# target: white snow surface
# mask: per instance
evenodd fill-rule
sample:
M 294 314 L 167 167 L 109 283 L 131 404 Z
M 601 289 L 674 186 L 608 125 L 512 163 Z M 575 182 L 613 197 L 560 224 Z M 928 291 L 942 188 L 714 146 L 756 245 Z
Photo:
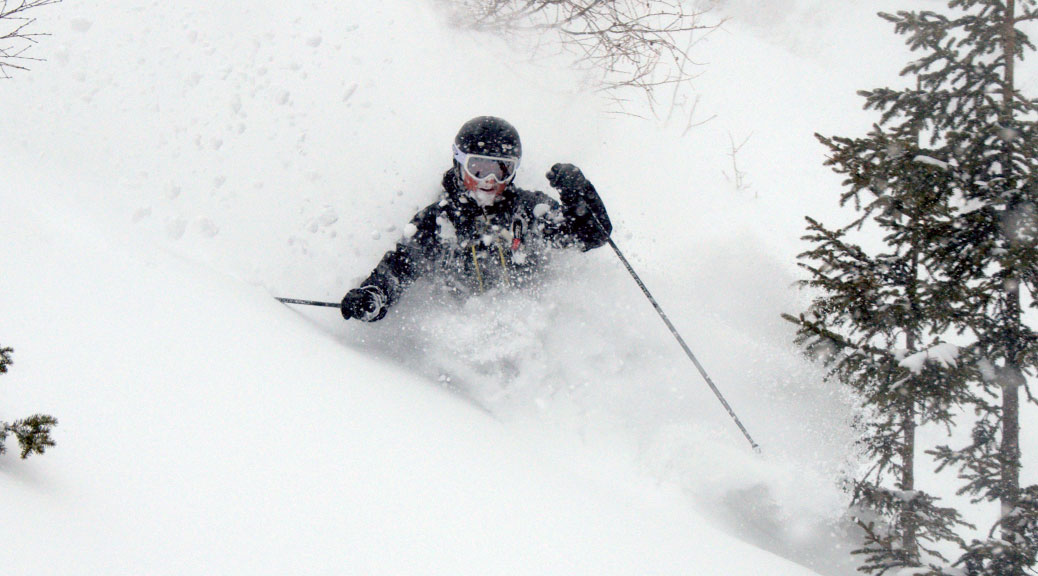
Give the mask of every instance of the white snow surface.
M 558 55 L 526 60 L 507 40 L 454 28 L 431 0 L 374 3 L 350 0 L 295 3 L 114 1 L 101 4 L 66 2 L 38 11 L 36 26 L 51 33 L 34 50 L 46 60 L 0 84 L 4 135 L 0 169 L 0 345 L 14 347 L 14 365 L 0 379 L 0 421 L 42 412 L 57 416 L 56 447 L 22 462 L 13 449 L 0 458 L 0 504 L 11 521 L 0 524 L 0 566 L 6 574 L 659 574 L 790 575 L 851 573 L 840 474 L 853 464 L 849 400 L 797 354 L 780 313 L 802 311 L 807 298 L 793 290 L 804 214 L 834 219 L 839 178 L 828 172 L 814 134 L 861 134 L 871 123 L 854 91 L 893 82 L 907 53 L 874 12 L 907 7 L 905 2 L 870 0 L 835 8 L 822 0 L 700 2 L 710 17 L 731 19 L 695 46 L 703 72 L 694 85 L 700 98 L 621 115 Z M 755 455 L 609 249 L 559 256 L 536 290 L 492 293 L 464 302 L 443 302 L 419 284 L 378 324 L 344 322 L 334 308 L 287 307 L 271 296 L 338 301 L 403 234 L 414 211 L 435 200 L 457 126 L 481 113 L 501 115 L 520 128 L 525 153 L 517 184 L 547 191 L 543 175 L 554 162 L 576 162 L 598 187 L 615 225 L 614 236 L 764 451 Z M 746 140 L 735 161 L 744 186 L 732 183 L 731 143 Z

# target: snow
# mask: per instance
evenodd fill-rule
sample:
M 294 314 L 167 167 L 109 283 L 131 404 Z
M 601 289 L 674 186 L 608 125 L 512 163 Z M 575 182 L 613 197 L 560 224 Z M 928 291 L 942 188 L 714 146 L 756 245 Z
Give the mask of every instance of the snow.
M 951 167 L 948 163 L 926 155 L 918 155 L 913 158 L 914 162 L 938 168 L 942 170 L 947 170 Z
M 899 361 L 899 366 L 909 370 L 915 374 L 919 374 L 924 370 L 926 362 L 931 362 L 941 367 L 956 367 L 960 351 L 958 346 L 948 343 L 939 343 L 927 349 L 911 354 L 907 355 Z
M 929 567 L 921 568 L 917 568 L 909 567 L 895 570 L 892 574 L 896 576 L 923 576 L 931 572 L 931 570 Z
M 663 488 L 611 458 L 600 462 L 572 439 L 540 438 L 520 425 L 508 426 L 404 369 L 345 346 L 257 288 L 150 246 L 139 247 L 128 238 L 74 214 L 35 210 L 25 182 L 18 182 L 0 217 L 5 234 L 3 289 L 5 328 L 17 347 L 11 373 L 5 377 L 5 414 L 41 409 L 60 416 L 59 447 L 25 463 L 5 457 L 0 466 L 5 508 L 20 519 L 3 530 L 6 568 L 13 573 L 279 574 L 284 572 L 379 574 L 424 573 L 673 573 L 715 563 L 734 574 L 755 574 L 763 564 L 776 574 L 808 574 L 805 570 L 743 543 L 706 522 L 677 490 Z
M 0 161 L 0 344 L 13 347 L 15 364 L 0 379 L 0 421 L 43 411 L 58 417 L 57 447 L 26 461 L 0 456 L 0 503 L 12 519 L 0 528 L 0 564 L 11 574 L 285 574 L 839 574 L 852 572 L 839 483 L 853 439 L 848 399 L 799 356 L 780 314 L 804 309 L 805 296 L 792 290 L 805 213 L 833 221 L 840 178 L 827 170 L 813 133 L 859 134 L 871 125 L 855 91 L 896 79 L 904 50 L 873 12 L 903 7 L 905 2 L 873 1 L 835 8 L 820 0 L 699 2 L 732 20 L 696 45 L 704 65 L 695 105 L 679 102 L 671 114 L 620 115 L 555 56 L 525 62 L 502 38 L 454 29 L 428 0 L 388 3 L 318 0 L 301 6 L 236 0 L 175 6 L 141 0 L 121 0 L 96 6 L 65 2 L 37 12 L 37 26 L 52 33 L 35 48 L 44 61 L 0 86 L 6 145 Z M 613 219 L 616 240 L 764 450 L 755 456 L 610 250 L 560 255 L 536 288 L 486 294 L 463 303 L 441 300 L 430 286 L 416 286 L 381 323 L 344 322 L 333 308 L 286 308 L 270 296 L 335 301 L 367 275 L 385 250 L 414 230 L 406 224 L 417 209 L 435 201 L 456 128 L 474 115 L 503 115 L 520 129 L 526 153 L 516 181 L 525 188 L 548 190 L 543 174 L 554 162 L 574 162 L 595 182 Z M 753 134 L 737 158 L 753 188 L 737 189 L 723 177 L 733 160 L 728 144 Z

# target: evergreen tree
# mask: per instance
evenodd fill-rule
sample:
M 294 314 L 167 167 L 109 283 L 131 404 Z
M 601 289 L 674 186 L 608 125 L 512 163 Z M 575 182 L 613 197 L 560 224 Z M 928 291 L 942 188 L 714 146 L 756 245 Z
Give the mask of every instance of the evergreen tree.
M 1023 97 L 1015 83 L 1016 63 L 1035 47 L 1017 27 L 1022 21 L 1038 19 L 1035 0 L 951 0 L 951 16 L 929 11 L 882 14 L 921 56 L 902 71 L 916 80 L 916 87 L 898 90 L 887 88 L 864 93 L 867 108 L 881 111 L 883 129 L 895 134 L 914 132 L 927 140 L 929 150 L 919 158 L 940 173 L 940 189 L 949 208 L 934 216 L 929 227 L 929 244 L 919 255 L 919 262 L 933 278 L 932 297 L 941 304 L 933 309 L 931 333 L 942 334 L 953 330 L 974 340 L 962 358 L 978 372 L 971 398 L 977 418 L 971 445 L 957 451 L 946 446 L 933 451 L 943 466 L 956 466 L 966 483 L 962 490 L 977 500 L 999 501 L 1002 513 L 988 541 L 974 541 L 960 562 L 970 574 L 1019 576 L 1036 561 L 1034 488 L 1020 489 L 1020 389 L 1028 393 L 1026 375 L 1038 365 L 1038 339 L 1023 317 L 1023 289 L 1033 294 L 1038 286 L 1038 234 L 1036 165 L 1038 161 L 1038 132 L 1034 129 L 1038 101 Z
M 853 203 L 858 217 L 845 227 L 833 230 L 808 217 L 808 240 L 814 247 L 799 257 L 810 278 L 803 283 L 820 291 L 805 314 L 785 317 L 798 325 L 798 343 L 831 367 L 826 379 L 852 386 L 862 403 L 860 448 L 870 467 L 851 482 L 855 517 L 864 534 L 863 547 L 853 552 L 864 557 L 862 571 L 879 574 L 899 568 L 931 566 L 933 572 L 940 572 L 939 564 L 946 561 L 936 546 L 943 541 L 961 542 L 954 530 L 963 523 L 955 510 L 938 506 L 936 498 L 917 488 L 915 480 L 916 430 L 921 422 L 952 423 L 953 407 L 967 400 L 966 372 L 949 357 L 935 354 L 950 348 L 933 336 L 933 316 L 941 304 L 925 265 L 930 239 L 947 210 L 946 175 L 931 165 L 916 143 L 918 130 L 906 125 L 889 133 L 877 125 L 866 139 L 818 137 L 832 152 L 827 164 L 846 177 L 841 204 Z M 870 251 L 850 241 L 851 234 L 861 231 L 864 239 L 874 235 L 882 239 Z M 931 349 L 940 362 L 926 362 Z
M 43 454 L 47 448 L 56 445 L 50 435 L 53 427 L 57 424 L 57 420 L 51 416 L 40 414 L 36 414 L 25 419 L 18 420 L 12 423 L 0 422 L 0 455 L 6 452 L 6 440 L 9 434 L 14 434 L 18 441 L 21 449 L 21 458 L 26 459 L 31 453 Z M 13 349 L 0 346 L 0 374 L 6 373 L 13 362 L 11 356 Z

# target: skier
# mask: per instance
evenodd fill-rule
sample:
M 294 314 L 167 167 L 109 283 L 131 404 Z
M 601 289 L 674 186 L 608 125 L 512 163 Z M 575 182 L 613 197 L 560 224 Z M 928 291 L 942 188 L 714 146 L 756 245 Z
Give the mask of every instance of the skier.
M 453 167 L 443 175 L 441 199 L 420 211 L 407 227 L 396 248 L 386 253 L 373 272 L 358 287 L 349 291 L 341 302 L 342 316 L 370 322 L 382 319 L 408 286 L 420 277 L 435 275 L 452 291 L 463 296 L 480 293 L 499 286 L 522 286 L 543 262 L 549 250 L 573 247 L 586 251 L 603 245 L 613 229 L 603 204 L 594 187 L 573 164 L 555 164 L 546 175 L 550 185 L 558 190 L 562 204 L 543 193 L 520 189 L 512 183 L 521 158 L 521 145 L 517 129 L 501 118 L 482 116 L 466 122 L 456 135 L 453 147 Z

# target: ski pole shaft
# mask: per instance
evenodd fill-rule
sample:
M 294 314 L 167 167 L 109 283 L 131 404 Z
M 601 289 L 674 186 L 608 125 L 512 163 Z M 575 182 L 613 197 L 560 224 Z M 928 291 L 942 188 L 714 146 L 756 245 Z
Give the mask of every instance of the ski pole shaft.
M 751 436 L 728 402 L 713 381 L 656 300 L 619 248 L 606 231 L 598 219 L 594 217 L 595 224 L 602 233 L 606 235 L 607 242 L 642 291 L 655 309 L 658 314 L 705 381 L 748 441 L 755 452 L 760 453 L 761 449 Z
M 296 304 L 313 306 L 332 307 L 339 308 L 341 304 L 337 303 L 305 300 L 286 298 L 276 297 L 277 300 L 283 303 L 290 304 Z

